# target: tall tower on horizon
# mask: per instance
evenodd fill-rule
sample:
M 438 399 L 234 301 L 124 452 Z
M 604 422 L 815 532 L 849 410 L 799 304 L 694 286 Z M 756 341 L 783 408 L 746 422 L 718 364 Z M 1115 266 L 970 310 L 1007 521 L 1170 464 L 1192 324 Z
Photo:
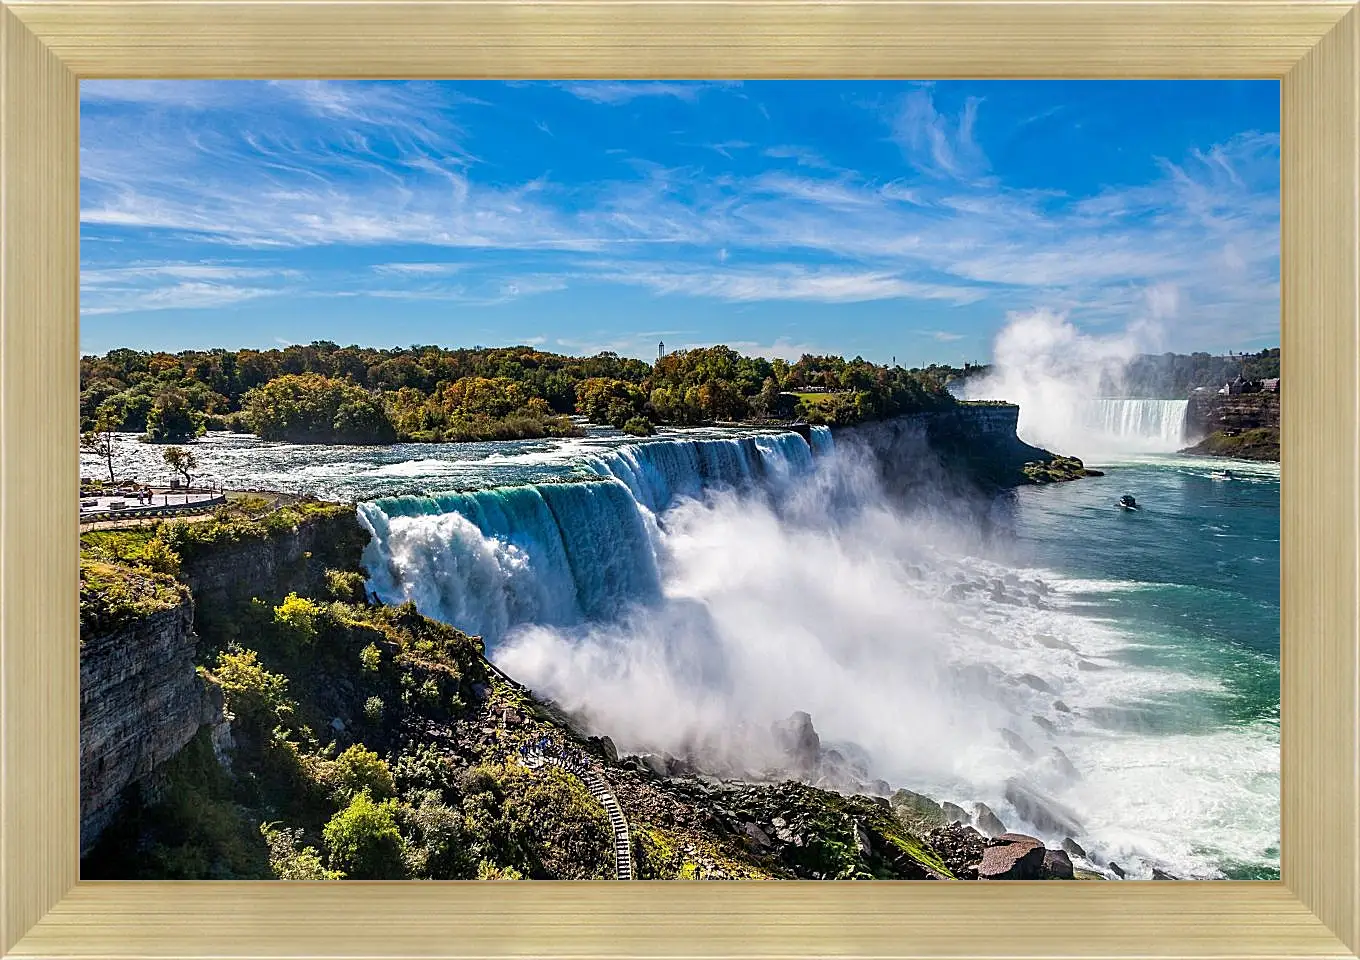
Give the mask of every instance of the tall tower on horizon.
M 658 359 L 663 358 L 665 354 L 664 341 L 659 341 L 658 346 L 658 351 L 657 355 Z

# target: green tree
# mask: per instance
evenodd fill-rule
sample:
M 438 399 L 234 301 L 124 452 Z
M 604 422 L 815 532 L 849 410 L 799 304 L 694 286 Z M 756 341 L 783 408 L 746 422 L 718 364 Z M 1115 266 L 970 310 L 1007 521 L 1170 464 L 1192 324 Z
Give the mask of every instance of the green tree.
M 177 388 L 168 388 L 158 393 L 146 417 L 145 441 L 156 443 L 181 443 L 195 439 L 204 432 L 204 417 L 202 413 L 193 409 L 185 392 Z
M 313 373 L 283 375 L 249 391 L 242 399 L 243 410 L 254 432 L 263 439 L 299 442 L 365 443 L 388 443 L 396 441 L 396 434 L 378 397 L 355 385 Z
M 290 829 L 277 823 L 262 823 L 259 831 L 264 838 L 269 850 L 268 858 L 271 869 L 277 878 L 283 880 L 323 880 L 344 879 L 343 873 L 326 869 L 316 849 L 310 845 L 297 849 L 304 832 L 300 829 Z
M 328 777 L 337 798 L 347 801 L 359 793 L 366 793 L 377 799 L 395 798 L 396 791 L 391 771 L 387 763 L 375 752 L 367 748 L 361 743 L 356 743 L 347 749 L 331 762 Z
M 629 420 L 642 414 L 646 406 L 647 396 L 638 386 L 625 380 L 609 378 L 590 378 L 577 385 L 577 410 L 594 422 L 610 424 L 621 429 Z
M 113 461 L 115 449 L 115 433 L 119 424 L 118 414 L 110 404 L 106 403 L 100 406 L 96 412 L 93 428 L 81 436 L 80 444 L 82 449 L 95 454 L 105 461 L 108 472 L 110 484 L 116 483 Z
M 180 447 L 173 446 L 166 449 L 163 454 L 164 462 L 175 472 L 184 478 L 186 487 L 192 485 L 193 472 L 198 466 L 197 459 L 193 453 Z
M 407 873 L 404 861 L 404 843 L 395 820 L 396 804 L 394 800 L 374 801 L 366 792 L 355 795 L 346 807 L 335 814 L 323 829 L 323 841 L 331 868 L 342 871 L 350 878 L 360 880 L 404 879 Z

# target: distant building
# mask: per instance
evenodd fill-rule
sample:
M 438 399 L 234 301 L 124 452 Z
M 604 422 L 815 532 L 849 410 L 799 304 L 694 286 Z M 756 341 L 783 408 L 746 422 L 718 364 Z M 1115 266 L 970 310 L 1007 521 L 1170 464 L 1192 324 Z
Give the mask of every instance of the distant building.
M 1265 392 L 1278 392 L 1279 388 L 1280 378 L 1271 378 L 1262 380 L 1262 390 Z
M 665 352 L 664 341 L 659 341 L 658 346 L 658 351 L 657 356 L 659 360 L 665 356 Z
M 1218 392 L 1222 395 L 1239 395 L 1246 392 L 1247 382 L 1241 375 L 1225 384 Z

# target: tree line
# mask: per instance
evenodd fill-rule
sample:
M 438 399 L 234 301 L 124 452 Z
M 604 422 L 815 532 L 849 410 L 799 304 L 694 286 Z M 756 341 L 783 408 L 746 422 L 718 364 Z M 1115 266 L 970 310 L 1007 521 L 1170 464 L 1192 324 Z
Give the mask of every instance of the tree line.
M 805 355 L 795 362 L 745 356 L 725 345 L 676 351 L 649 363 L 607 352 L 588 357 L 553 354 L 527 347 L 445 349 L 437 346 L 379 349 L 320 342 L 265 351 L 220 349 L 171 353 L 119 349 L 81 359 L 80 417 L 86 438 L 136 431 L 148 442 L 185 443 L 212 429 L 251 432 L 266 440 L 336 443 L 447 442 L 575 435 L 581 431 L 572 415 L 645 436 L 657 426 L 804 419 L 812 423 L 845 424 L 948 406 L 955 402 L 944 387 L 961 372 L 941 366 L 910 370 L 832 356 Z

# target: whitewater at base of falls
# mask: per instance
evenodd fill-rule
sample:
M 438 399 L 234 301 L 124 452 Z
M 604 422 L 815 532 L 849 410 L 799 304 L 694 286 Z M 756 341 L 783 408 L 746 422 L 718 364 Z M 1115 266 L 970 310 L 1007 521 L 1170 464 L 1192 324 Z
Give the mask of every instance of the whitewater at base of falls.
M 986 802 L 1011 826 L 1056 844 L 1062 837 L 1026 821 L 1008 795 L 1008 781 L 1017 780 L 1075 813 L 1080 841 L 1100 862 L 1116 860 L 1135 877 L 1148 877 L 1154 865 L 1182 877 L 1216 877 L 1225 866 L 1278 862 L 1278 726 L 1263 722 L 1207 726 L 1201 703 L 1224 692 L 1220 681 L 1164 663 L 1130 666 L 1129 652 L 1147 645 L 1106 617 L 1087 614 L 1090 593 L 1147 588 L 1135 582 L 1096 584 L 961 552 L 978 542 L 963 531 L 886 501 L 863 462 L 836 447 L 821 428 L 809 444 L 795 434 L 724 439 L 643 441 L 581 458 L 580 472 L 596 479 L 370 501 L 359 512 L 374 536 L 364 557 L 374 591 L 387 603 L 413 599 L 422 611 L 487 639 L 491 657 L 510 674 L 582 716 L 626 751 L 664 751 L 757 770 L 774 757 L 769 726 L 797 711 L 808 711 L 824 741 L 864 755 L 872 776 L 955 803 Z

